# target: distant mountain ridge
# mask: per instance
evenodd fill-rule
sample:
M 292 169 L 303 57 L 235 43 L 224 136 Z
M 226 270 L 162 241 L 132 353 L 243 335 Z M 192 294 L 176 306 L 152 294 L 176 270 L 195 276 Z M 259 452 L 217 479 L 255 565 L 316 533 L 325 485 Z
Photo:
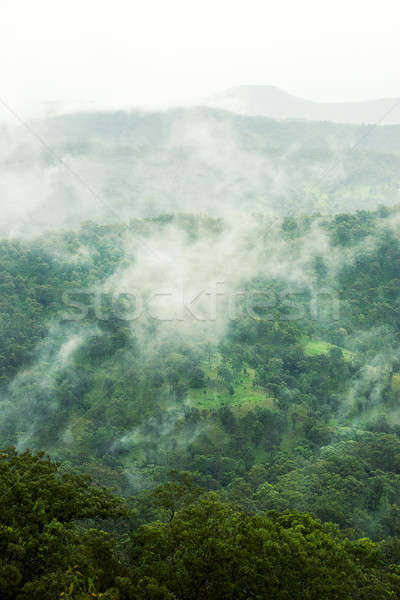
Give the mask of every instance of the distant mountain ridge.
M 400 124 L 400 98 L 384 98 L 372 100 L 353 102 L 317 102 L 294 96 L 274 86 L 242 85 L 227 90 L 208 98 L 204 104 L 211 107 L 228 110 L 242 115 L 263 116 L 278 119 L 303 119 L 317 121 L 329 121 L 342 123 L 367 124 L 373 123 Z

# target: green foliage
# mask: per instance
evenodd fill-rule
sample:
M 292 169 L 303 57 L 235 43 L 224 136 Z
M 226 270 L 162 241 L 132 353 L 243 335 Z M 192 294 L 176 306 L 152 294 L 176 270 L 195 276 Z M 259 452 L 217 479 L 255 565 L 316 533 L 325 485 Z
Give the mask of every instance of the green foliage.
M 188 598 L 246 599 L 250 597 L 281 599 L 287 598 L 312 600 L 354 598 L 393 598 L 399 590 L 399 578 L 391 578 L 390 572 L 384 568 L 380 549 L 368 540 L 352 542 L 342 538 L 335 529 L 305 514 L 274 514 L 273 519 L 246 515 L 221 502 L 212 494 L 178 514 L 170 524 L 156 523 L 142 526 L 133 537 L 131 556 L 135 566 L 134 573 L 139 582 L 133 589 L 137 598 L 153 597 L 157 589 L 158 597 Z
M 69 598 L 73 600 L 96 598 L 112 600 L 216 598 L 226 600 L 269 597 L 277 600 L 291 598 L 302 600 L 362 599 L 371 597 L 376 600 L 397 597 L 400 592 L 400 552 L 396 540 L 377 545 L 367 539 L 352 541 L 344 537 L 335 526 L 323 523 L 308 514 L 272 512 L 266 517 L 247 513 L 221 500 L 215 492 L 206 494 L 196 487 L 188 473 L 172 473 L 172 480 L 138 502 L 139 509 L 145 511 L 149 501 L 168 515 L 167 522 L 151 521 L 131 530 L 136 518 L 120 500 L 105 490 L 93 487 L 88 478 L 61 473 L 58 465 L 39 455 L 7 449 L 0 456 L 0 509 L 0 594 L 6 600 Z M 251 479 L 256 485 L 262 474 L 260 469 L 253 469 Z M 251 494 L 251 485 L 238 481 L 239 487 Z M 100 523 L 109 528 L 108 533 L 99 528 Z
M 1 597 L 6 600 L 39 598 L 52 600 L 68 589 L 74 590 L 77 577 L 87 582 L 91 579 L 102 585 L 106 583 L 113 568 L 113 552 L 114 540 L 106 533 L 92 529 L 79 530 L 75 524 L 79 522 L 95 523 L 105 519 L 116 519 L 127 514 L 121 501 L 106 490 L 93 486 L 87 476 L 62 473 L 58 465 L 45 458 L 43 454 L 34 455 L 27 451 L 21 454 L 10 448 L 0 453 L 0 583 Z M 101 569 L 107 560 L 107 574 Z M 80 572 L 75 569 L 74 564 L 79 566 Z

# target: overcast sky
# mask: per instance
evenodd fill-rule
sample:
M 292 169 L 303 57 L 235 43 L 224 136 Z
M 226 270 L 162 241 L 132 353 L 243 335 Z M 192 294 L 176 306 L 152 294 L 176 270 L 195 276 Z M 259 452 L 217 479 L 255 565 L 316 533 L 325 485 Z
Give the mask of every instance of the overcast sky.
M 165 105 L 197 99 L 232 86 L 243 84 L 265 84 L 278 86 L 294 94 L 317 100 L 352 100 L 388 96 L 400 96 L 400 5 L 399 0 L 382 0 L 374 2 L 363 0 L 312 0 L 290 1 L 249 0 L 238 2 L 231 0 L 129 0 L 0 0 L 0 97 L 17 110 L 27 110 L 43 102 L 90 103 L 99 106 Z

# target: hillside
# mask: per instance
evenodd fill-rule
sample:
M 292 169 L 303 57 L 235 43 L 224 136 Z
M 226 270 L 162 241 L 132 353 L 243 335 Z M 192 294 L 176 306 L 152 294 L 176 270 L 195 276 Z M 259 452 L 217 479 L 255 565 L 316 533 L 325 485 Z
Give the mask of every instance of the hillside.
M 4 211 L 0 244 L 0 473 L 0 592 L 8 600 L 90 600 L 171 600 L 202 597 L 234 600 L 265 596 L 266 590 L 275 599 L 352 600 L 395 598 L 399 591 L 400 481 L 400 214 L 398 204 L 398 127 L 372 130 L 346 125 L 276 121 L 202 109 L 185 113 L 71 115 L 33 124 L 43 139 L 52 139 L 52 153 L 16 143 L 2 165 L 9 200 L 16 197 L 11 177 L 25 178 L 24 205 L 12 204 L 25 218 Z M 244 192 L 265 167 L 268 156 L 274 178 L 277 164 L 285 164 L 286 176 L 304 187 L 262 202 Z M 185 195 L 176 195 L 176 186 L 184 180 L 189 192 L 200 185 L 199 196 L 189 197 L 194 212 L 157 212 L 163 205 L 186 207 Z M 341 156 L 336 191 L 322 193 L 333 157 Z M 306 195 L 307 173 L 314 173 L 322 188 Z M 212 176 L 231 183 L 232 194 L 211 184 Z M 129 180 L 139 187 L 141 203 L 129 194 Z M 41 173 L 36 190 L 30 187 L 31 176 Z M 334 137 L 339 149 L 333 155 L 327 148 Z M 300 150 L 288 149 L 294 139 L 302 139 Z M 154 189 L 155 204 L 146 201 L 148 190 Z M 356 152 L 350 143 L 363 132 Z M 108 186 L 112 180 L 122 193 L 118 196 Z M 104 196 L 87 185 L 94 180 Z M 377 206 L 387 197 L 391 206 Z M 338 212 L 349 201 L 351 210 Z M 232 180 L 234 171 L 244 179 Z M 43 181 L 50 196 L 43 196 Z
M 252 511 L 289 510 L 309 511 L 355 534 L 378 538 L 398 534 L 400 430 L 399 263 L 399 211 L 382 210 L 330 217 L 266 218 L 233 224 L 193 215 L 170 215 L 109 226 L 88 223 L 79 230 L 43 236 L 31 241 L 3 240 L 0 248 L 2 319 L 0 325 L 1 445 L 46 450 L 67 469 L 80 470 L 130 496 L 167 480 L 170 469 L 191 471 L 195 481 Z

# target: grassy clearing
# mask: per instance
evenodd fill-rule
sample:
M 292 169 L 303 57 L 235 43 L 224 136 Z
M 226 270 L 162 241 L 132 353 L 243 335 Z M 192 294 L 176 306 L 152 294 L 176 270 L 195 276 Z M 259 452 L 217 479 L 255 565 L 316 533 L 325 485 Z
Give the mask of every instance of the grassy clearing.
M 246 411 L 251 409 L 256 405 L 270 409 L 274 409 L 273 399 L 266 396 L 264 391 L 256 387 L 254 383 L 255 375 L 254 370 L 248 367 L 238 375 L 234 379 L 232 383 L 233 394 L 229 393 L 228 386 L 224 384 L 218 376 L 218 369 L 221 364 L 221 357 L 217 352 L 206 364 L 202 365 L 207 380 L 207 384 L 204 388 L 194 389 L 192 388 L 189 393 L 189 397 L 199 409 L 216 409 L 225 405 L 233 407 L 239 410 Z
M 191 389 L 189 393 L 189 397 L 199 409 L 216 409 L 225 405 L 239 408 L 246 411 L 256 405 L 262 406 L 273 410 L 273 399 L 266 396 L 263 391 L 252 388 L 248 381 L 244 381 L 234 385 L 234 393 L 232 396 L 226 388 L 216 389 L 211 386 L 198 389 Z
M 330 350 L 335 348 L 341 350 L 343 354 L 344 359 L 349 361 L 353 359 L 354 355 L 351 351 L 322 340 L 312 340 L 304 340 L 302 344 L 303 349 L 306 356 L 317 356 L 323 354 L 328 354 Z

